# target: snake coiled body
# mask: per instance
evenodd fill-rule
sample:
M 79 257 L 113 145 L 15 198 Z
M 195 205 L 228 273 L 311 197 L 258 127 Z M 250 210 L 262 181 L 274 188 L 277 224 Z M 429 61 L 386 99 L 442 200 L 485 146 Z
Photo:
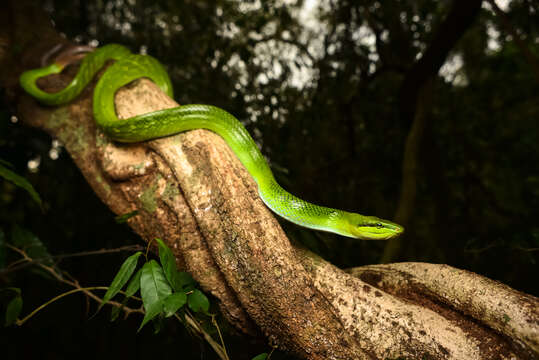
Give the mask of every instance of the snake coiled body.
M 56 93 L 47 93 L 37 87 L 36 80 L 47 75 L 61 72 L 64 66 L 60 61 L 45 67 L 28 71 L 22 74 L 20 80 L 21 86 L 30 94 L 43 103 L 49 105 L 57 105 L 69 102 L 77 96 L 108 60 L 115 60 L 114 64 L 108 67 L 99 80 L 94 90 L 93 111 L 96 122 L 106 135 L 115 141 L 124 142 L 140 142 L 200 128 L 215 132 L 224 139 L 257 183 L 260 197 L 269 208 L 282 217 L 299 225 L 313 229 L 327 231 L 354 238 L 369 239 L 388 239 L 399 235 L 403 231 L 402 227 L 389 221 L 336 209 L 311 204 L 287 192 L 276 181 L 268 164 L 248 132 L 236 118 L 224 110 L 210 105 L 186 105 L 144 114 L 121 120 L 115 115 L 114 94 L 121 87 L 139 78 L 145 77 L 150 79 L 171 97 L 173 96 L 171 83 L 167 73 L 161 64 L 151 56 L 133 54 L 123 46 L 113 44 L 102 47 L 86 55 L 75 78 L 62 90 Z

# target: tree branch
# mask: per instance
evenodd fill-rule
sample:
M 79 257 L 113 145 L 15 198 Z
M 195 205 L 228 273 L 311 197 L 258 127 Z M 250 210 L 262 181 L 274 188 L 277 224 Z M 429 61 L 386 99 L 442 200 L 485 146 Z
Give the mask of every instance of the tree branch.
M 530 358 L 536 358 L 539 347 L 539 336 L 537 320 L 539 312 L 539 303 L 535 297 L 514 290 L 498 282 L 479 276 L 470 272 L 453 268 L 449 266 L 423 263 L 397 263 L 393 264 L 365 266 L 360 268 L 348 269 L 349 273 L 394 295 L 404 297 L 415 303 L 424 304 L 431 301 L 433 305 L 424 305 L 443 314 L 448 315 L 447 308 L 461 312 L 470 317 L 506 336 L 517 340 L 517 345 L 524 349 L 535 349 L 527 354 Z M 470 324 L 469 331 L 474 333 L 478 331 Z M 478 337 L 484 329 L 477 333 Z M 487 338 L 482 342 L 487 344 Z

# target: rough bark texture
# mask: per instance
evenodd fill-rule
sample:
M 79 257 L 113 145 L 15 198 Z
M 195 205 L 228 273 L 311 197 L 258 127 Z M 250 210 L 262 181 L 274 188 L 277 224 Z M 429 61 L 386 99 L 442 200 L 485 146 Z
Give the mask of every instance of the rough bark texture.
M 258 197 L 254 182 L 221 138 L 207 131 L 199 130 L 135 145 L 121 145 L 111 142 L 96 128 L 91 113 L 91 87 L 71 104 L 55 108 L 43 108 L 27 95 L 15 96 L 19 91 L 12 78 L 4 77 L 2 81 L 24 124 L 43 129 L 61 141 L 96 193 L 115 213 L 122 214 L 137 209 L 139 214 L 129 220 L 130 226 L 146 240 L 158 237 L 165 239 L 177 257 L 179 266 L 188 270 L 205 290 L 217 298 L 223 312 L 233 325 L 247 334 L 267 337 L 273 344 L 304 359 L 381 359 L 402 357 L 416 359 L 539 359 L 539 300 L 477 275 L 441 265 L 404 263 L 353 269 L 348 274 L 309 252 L 292 246 L 273 216 Z M 178 105 L 146 80 L 140 80 L 118 92 L 116 99 L 117 111 L 121 118 Z M 9 51 L 14 41 L 11 34 L 0 27 L 0 42 L 6 46 L 0 57 L 3 66 L 14 60 Z M 58 90 L 69 80 L 73 71 L 45 79 L 42 84 L 46 90 Z M 23 52 L 29 54 L 30 62 L 22 62 L 22 67 L 29 67 L 41 53 L 26 42 Z M 54 35 L 43 42 L 55 43 Z
M 459 311 L 473 319 L 480 319 L 483 327 L 487 326 L 508 337 L 515 339 L 520 347 L 524 348 L 538 349 L 537 316 L 539 305 L 536 298 L 516 291 L 501 283 L 482 277 L 470 272 L 458 269 L 445 265 L 422 263 L 396 263 L 394 264 L 366 266 L 360 268 L 350 269 L 347 272 L 394 295 L 405 298 L 445 314 L 448 310 Z M 484 329 L 479 330 L 474 322 L 469 329 L 471 336 L 483 336 Z

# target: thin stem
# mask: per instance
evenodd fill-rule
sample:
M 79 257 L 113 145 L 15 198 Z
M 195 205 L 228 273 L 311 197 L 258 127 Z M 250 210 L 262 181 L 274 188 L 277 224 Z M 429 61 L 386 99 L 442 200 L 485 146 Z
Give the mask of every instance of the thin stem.
M 101 305 L 103 299 L 92 293 L 92 292 L 81 287 L 79 283 L 75 280 L 67 280 L 64 276 L 72 278 L 68 273 L 65 273 L 63 277 L 57 270 L 51 267 L 38 262 L 31 258 L 22 250 L 9 244 L 6 244 L 7 247 L 16 252 L 20 254 L 23 258 L 25 260 L 32 264 L 34 264 L 39 267 L 51 274 L 56 280 L 62 283 L 66 284 L 79 290 L 85 293 L 89 297 L 93 299 Z M 107 302 L 112 306 L 120 307 L 124 311 L 126 319 L 131 313 L 144 313 L 142 309 L 134 309 L 127 307 L 122 304 L 115 301 L 111 301 Z M 140 301 L 142 300 L 138 298 L 133 296 L 131 297 L 135 299 Z
M 58 281 L 66 284 L 75 288 L 57 296 L 38 307 L 22 320 L 17 320 L 16 325 L 21 326 L 33 316 L 48 305 L 66 296 L 74 293 L 81 292 L 101 304 L 103 299 L 90 291 L 95 290 L 106 290 L 109 288 L 103 286 L 82 288 L 77 281 L 72 278 L 68 273 L 60 274 L 57 269 L 43 264 L 29 257 L 24 250 L 22 250 L 9 244 L 6 244 L 7 247 L 21 255 L 24 261 L 37 266 L 48 272 Z M 212 315 L 212 321 L 216 327 L 222 344 L 222 346 L 217 343 L 213 339 L 202 327 L 187 309 L 184 316 L 188 325 L 192 328 L 206 340 L 214 350 L 221 360 L 230 360 L 226 351 L 220 330 Z M 135 312 L 144 314 L 143 308 L 135 309 L 129 308 L 120 303 L 114 301 L 110 301 L 106 304 L 120 308 L 124 311 L 127 317 L 131 313 Z M 142 302 L 142 299 L 131 295 L 131 298 Z M 174 314 L 178 320 L 182 321 L 178 314 Z M 73 279 L 69 281 L 66 277 Z M 125 294 L 122 290 L 120 293 Z M 149 243 L 148 250 L 151 243 Z
M 527 248 L 519 246 L 515 246 L 514 248 L 518 250 L 529 252 L 532 252 L 539 251 L 539 248 Z
M 223 349 L 223 351 L 226 357 L 228 358 L 228 356 L 225 344 L 223 339 L 222 334 L 216 320 L 215 319 L 215 315 L 211 314 L 212 324 L 216 327 L 221 343 L 221 345 Z
M 107 287 L 100 286 L 98 287 L 79 288 L 68 291 L 57 296 L 46 302 L 37 308 L 24 318 L 21 320 L 17 320 L 16 325 L 21 326 L 27 321 L 31 318 L 37 313 L 50 304 L 66 296 L 70 295 L 74 293 L 95 290 L 106 290 L 109 288 Z
M 155 239 L 151 239 L 148 243 L 146 247 L 146 251 L 145 254 L 146 261 L 148 260 L 148 256 L 150 248 L 151 245 L 154 240 Z
M 28 258 L 24 257 L 9 264 L 6 270 L 0 272 L 0 274 L 5 274 L 20 270 L 21 269 L 31 265 L 35 262 L 40 262 L 46 260 L 59 260 L 67 258 L 97 255 L 113 253 L 127 251 L 139 251 L 143 249 L 143 247 L 139 245 L 130 245 L 112 249 L 108 249 L 94 250 L 82 252 L 67 254 L 58 255 L 40 258 L 31 258 L 32 261 L 28 261 Z M 8 243 L 8 247 L 22 255 L 18 248 L 11 246 Z
M 228 356 L 221 346 L 213 340 L 213 339 L 202 327 L 196 320 L 192 314 L 186 309 L 184 317 L 187 323 L 198 333 L 206 340 L 216 353 L 220 359 L 225 360 L 230 360 Z M 183 321 L 176 312 L 175 316 L 179 321 Z

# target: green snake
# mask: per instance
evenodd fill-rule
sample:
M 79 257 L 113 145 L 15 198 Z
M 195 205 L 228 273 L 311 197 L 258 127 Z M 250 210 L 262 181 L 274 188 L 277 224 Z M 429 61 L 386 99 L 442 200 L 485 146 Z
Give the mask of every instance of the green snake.
M 123 120 L 118 119 L 115 111 L 114 96 L 118 89 L 136 79 L 144 77 L 151 79 L 169 96 L 173 96 L 171 82 L 165 69 L 157 60 L 150 56 L 133 54 L 126 48 L 120 45 L 112 44 L 101 47 L 85 56 L 75 77 L 65 88 L 55 93 L 49 93 L 42 90 L 35 84 L 38 78 L 53 74 L 61 73 L 66 64 L 58 59 L 50 65 L 24 72 L 20 78 L 20 84 L 28 93 L 46 105 L 59 105 L 69 102 L 77 96 L 108 60 L 114 60 L 114 64 L 108 67 L 97 83 L 93 97 L 93 113 L 97 124 L 108 137 L 119 142 L 139 142 L 200 128 L 207 129 L 216 133 L 223 138 L 257 183 L 259 195 L 265 204 L 274 212 L 285 219 L 304 227 L 339 234 L 348 237 L 371 240 L 382 240 L 396 237 L 403 232 L 403 228 L 397 224 L 379 218 L 311 204 L 285 191 L 276 181 L 266 161 L 248 132 L 236 118 L 222 109 L 208 105 L 186 105 L 139 115 Z

